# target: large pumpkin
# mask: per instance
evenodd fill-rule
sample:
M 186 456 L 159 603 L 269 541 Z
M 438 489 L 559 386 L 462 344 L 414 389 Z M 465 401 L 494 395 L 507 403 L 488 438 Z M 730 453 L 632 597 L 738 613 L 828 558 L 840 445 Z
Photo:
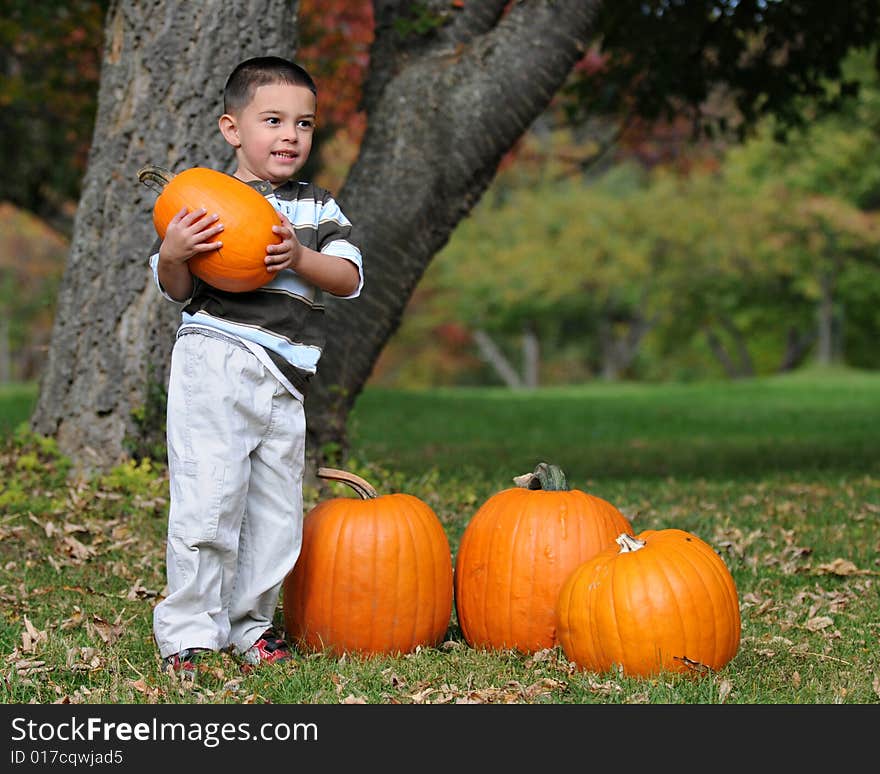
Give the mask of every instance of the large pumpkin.
M 664 671 L 701 673 L 722 668 L 736 655 L 740 639 L 741 623 L 736 585 L 723 560 L 709 545 L 693 534 L 678 529 L 646 530 L 636 537 L 621 533 L 616 544 L 579 566 L 566 580 L 560 592 L 557 608 L 559 642 L 567 658 L 583 670 L 603 673 L 619 665 L 627 675 L 646 676 Z
M 455 608 L 464 639 L 473 647 L 492 649 L 515 649 L 527 654 L 556 645 L 555 606 L 562 583 L 577 566 L 609 546 L 621 531 L 633 531 L 630 522 L 615 506 L 601 498 L 577 489 L 569 489 L 564 474 L 557 466 L 540 463 L 534 472 L 514 479 L 517 485 L 494 494 L 482 504 L 465 528 L 457 554 L 455 566 Z
M 217 213 L 224 229 L 216 239 L 224 244 L 220 249 L 194 256 L 188 262 L 191 273 L 218 289 L 235 292 L 245 292 L 261 287 L 274 277 L 265 269 L 266 246 L 282 241 L 272 230 L 272 226 L 281 225 L 280 216 L 264 196 L 252 187 L 230 175 L 206 168 L 194 167 L 176 174 L 149 164 L 138 172 L 139 181 L 160 193 L 153 207 L 153 220 L 157 233 L 164 239 L 169 222 L 184 207 L 191 211 L 204 207 L 209 214 Z
M 346 482 L 362 498 L 341 497 L 320 502 L 304 518 L 301 554 L 283 585 L 283 608 L 287 632 L 300 648 L 313 651 L 352 652 L 368 655 L 404 653 L 442 642 L 450 622 L 452 610 L 452 564 L 449 544 L 444 530 L 434 511 L 423 501 L 407 493 L 379 495 L 366 480 L 346 472 L 322 467 L 317 473 L 321 478 Z

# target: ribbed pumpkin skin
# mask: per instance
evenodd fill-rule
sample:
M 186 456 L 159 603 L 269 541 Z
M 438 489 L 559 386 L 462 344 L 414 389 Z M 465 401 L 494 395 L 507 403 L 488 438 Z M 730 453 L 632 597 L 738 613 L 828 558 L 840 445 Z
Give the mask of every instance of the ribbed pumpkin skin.
M 368 655 L 406 653 L 418 647 L 439 645 L 448 630 L 452 609 L 452 564 L 449 544 L 441 524 L 430 506 L 412 495 L 398 492 L 369 499 L 337 498 L 320 502 L 304 519 L 303 540 L 300 557 L 283 586 L 283 607 L 287 632 L 302 649 L 317 651 L 352 652 Z
M 455 569 L 455 603 L 459 625 L 466 641 L 471 647 L 500 650 L 512 648 L 527 654 L 556 645 L 555 607 L 560 588 L 568 575 L 580 564 L 612 544 L 618 533 L 632 530 L 631 524 L 617 508 L 603 499 L 576 489 L 560 491 L 531 490 L 515 487 L 496 493 L 483 503 L 465 529 L 456 558 Z
M 157 232 L 163 239 L 169 222 L 184 206 L 190 211 L 203 207 L 209 214 L 218 213 L 224 229 L 216 239 L 224 243 L 221 249 L 195 256 L 188 261 L 191 272 L 213 286 L 230 292 L 243 292 L 257 289 L 274 277 L 265 268 L 266 246 L 281 242 L 280 237 L 272 231 L 272 226 L 282 224 L 279 215 L 265 197 L 245 183 L 229 175 L 208 168 L 194 167 L 176 174 L 164 187 L 153 207 L 153 221 Z
M 701 664 L 718 671 L 736 655 L 740 642 L 741 623 L 737 591 L 733 579 L 723 560 L 710 546 L 691 533 L 676 529 L 648 530 L 635 537 L 646 545 L 636 551 L 622 552 L 616 545 L 578 567 L 567 579 L 560 592 L 557 609 L 559 642 L 567 658 L 585 671 L 605 672 L 619 665 L 627 675 L 648 676 L 665 671 L 699 673 Z

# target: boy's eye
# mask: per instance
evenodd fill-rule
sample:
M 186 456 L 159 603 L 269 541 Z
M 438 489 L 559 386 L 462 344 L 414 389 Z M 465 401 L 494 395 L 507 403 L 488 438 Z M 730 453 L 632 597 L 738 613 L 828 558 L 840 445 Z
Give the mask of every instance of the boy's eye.
M 301 128 L 308 129 L 313 129 L 315 124 L 314 120 L 310 119 L 299 119 L 298 124 Z
M 281 122 L 280 121 L 277 117 L 266 117 L 266 122 L 271 125 L 277 125 Z

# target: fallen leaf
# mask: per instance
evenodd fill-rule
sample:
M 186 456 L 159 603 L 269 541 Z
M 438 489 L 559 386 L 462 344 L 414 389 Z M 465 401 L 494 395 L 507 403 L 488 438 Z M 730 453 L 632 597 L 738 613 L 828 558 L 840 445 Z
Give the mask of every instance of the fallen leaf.
M 833 625 L 833 619 L 827 616 L 817 616 L 809 619 L 805 624 L 806 628 L 811 631 L 819 631 Z
M 62 542 L 68 553 L 76 560 L 81 562 L 87 560 L 97 552 L 94 549 L 71 536 L 67 535 Z
M 814 571 L 818 574 L 831 574 L 840 576 L 876 574 L 869 570 L 861 570 L 851 561 L 840 558 L 835 558 L 832 562 L 819 565 Z
M 37 643 L 48 640 L 48 635 L 46 630 L 40 631 L 36 629 L 25 614 L 24 621 L 25 630 L 22 633 L 22 652 L 29 653 L 35 652 Z
M 95 633 L 106 644 L 111 644 L 119 639 L 122 635 L 124 628 L 121 623 L 121 616 L 123 611 L 121 611 L 113 624 L 94 614 L 92 620 L 86 623 L 86 628 L 90 636 L 94 637 Z

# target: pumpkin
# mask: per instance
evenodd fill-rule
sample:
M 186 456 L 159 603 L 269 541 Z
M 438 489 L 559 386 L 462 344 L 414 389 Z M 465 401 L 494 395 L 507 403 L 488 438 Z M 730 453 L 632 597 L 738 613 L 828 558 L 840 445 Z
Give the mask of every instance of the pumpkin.
M 282 224 L 280 216 L 264 196 L 247 184 L 228 174 L 201 167 L 194 167 L 175 174 L 156 166 L 147 165 L 138 172 L 139 181 L 160 193 L 153 206 L 153 222 L 159 236 L 164 239 L 169 222 L 184 206 L 190 211 L 204 207 L 208 213 L 217 213 L 225 230 L 216 238 L 224 244 L 220 249 L 196 255 L 188 260 L 191 273 L 218 289 L 234 292 L 245 292 L 261 287 L 273 278 L 264 263 L 267 245 L 280 243 L 281 238 L 271 230 L 273 226 Z
M 465 528 L 456 557 L 454 579 L 455 603 L 458 621 L 465 641 L 472 647 L 500 650 L 514 649 L 527 654 L 556 645 L 555 607 L 562 583 L 577 566 L 609 546 L 621 531 L 632 531 L 630 522 L 617 508 L 604 499 L 577 489 L 569 489 L 563 472 L 558 466 L 541 463 L 530 473 L 513 479 L 517 485 L 494 494 L 481 505 Z
M 736 655 L 739 646 L 741 623 L 736 585 L 722 558 L 706 543 L 693 534 L 679 529 L 647 530 L 638 535 L 620 534 L 615 545 L 576 568 L 562 586 L 557 605 L 558 639 L 566 658 L 583 670 L 602 673 L 619 666 L 626 675 L 647 676 L 665 671 L 703 673 L 722 668 Z
M 359 653 L 364 655 L 405 653 L 439 644 L 447 633 L 452 611 L 452 559 L 446 534 L 434 511 L 420 499 L 405 493 L 379 495 L 367 481 L 349 472 L 320 467 L 318 477 L 344 482 L 357 492 L 360 498 L 342 497 L 319 502 L 304 518 L 302 547 L 299 558 L 283 583 L 283 610 L 287 634 L 304 650 Z

